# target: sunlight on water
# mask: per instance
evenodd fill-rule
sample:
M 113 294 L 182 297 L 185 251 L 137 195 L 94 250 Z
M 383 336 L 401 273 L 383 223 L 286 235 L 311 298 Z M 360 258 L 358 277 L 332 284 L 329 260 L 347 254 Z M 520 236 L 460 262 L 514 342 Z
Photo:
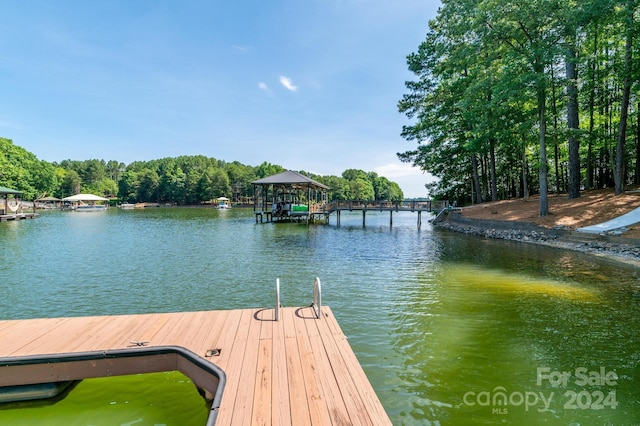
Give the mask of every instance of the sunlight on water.
M 637 331 L 637 304 L 630 300 L 601 296 L 604 289 L 570 280 L 545 279 L 522 272 L 509 272 L 505 269 L 493 269 L 470 263 L 444 261 L 432 270 L 421 275 L 405 290 L 409 293 L 401 299 L 402 306 L 393 316 L 395 325 L 393 345 L 403 355 L 404 363 L 396 373 L 411 404 L 393 397 L 389 404 L 394 410 L 397 403 L 397 424 L 449 424 L 456 425 L 505 423 L 567 425 L 629 424 L 622 419 L 637 418 L 640 412 L 635 400 L 634 381 L 620 379 L 613 385 L 583 385 L 580 374 L 604 369 L 620 378 L 633 377 L 638 364 L 620 353 L 621 348 L 637 360 L 639 353 L 637 347 L 626 345 Z M 551 373 L 568 372 L 566 383 L 555 386 L 546 378 L 538 382 L 538 369 Z M 507 405 L 495 403 L 503 394 L 513 397 Z M 602 395 L 602 401 L 609 397 L 607 404 L 595 404 Z M 579 407 L 574 403 L 579 393 L 582 399 Z M 521 403 L 520 396 L 529 398 L 528 405 Z M 578 276 L 569 270 L 564 276 Z M 598 274 L 586 274 L 599 280 Z
M 500 270 L 493 270 L 475 265 L 456 264 L 442 267 L 444 270 L 439 277 L 443 284 L 459 286 L 470 286 L 479 291 L 491 291 L 531 296 L 546 297 L 556 297 L 574 301 L 595 302 L 599 300 L 599 294 L 592 290 L 569 283 L 549 279 L 545 280 L 519 274 L 508 273 Z

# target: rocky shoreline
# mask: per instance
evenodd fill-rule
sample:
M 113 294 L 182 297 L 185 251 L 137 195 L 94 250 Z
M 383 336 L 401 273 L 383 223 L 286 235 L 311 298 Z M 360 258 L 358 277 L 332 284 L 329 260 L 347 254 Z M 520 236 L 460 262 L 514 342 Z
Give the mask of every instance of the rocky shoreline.
M 434 226 L 456 232 L 488 238 L 517 241 L 577 251 L 604 257 L 640 267 L 640 241 L 618 236 L 601 235 L 578 233 L 572 230 L 561 227 L 551 228 L 545 228 L 532 223 L 521 222 L 476 219 L 464 217 L 458 212 L 452 211 L 433 222 Z

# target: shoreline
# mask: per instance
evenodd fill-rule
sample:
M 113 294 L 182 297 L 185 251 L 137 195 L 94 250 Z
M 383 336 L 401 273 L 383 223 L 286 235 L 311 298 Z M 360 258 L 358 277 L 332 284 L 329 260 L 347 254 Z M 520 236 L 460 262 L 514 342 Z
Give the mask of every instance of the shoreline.
M 441 219 L 431 223 L 434 227 L 484 238 L 497 239 L 522 242 L 575 251 L 621 262 L 633 266 L 640 267 L 640 244 L 637 240 L 616 236 L 580 233 L 562 227 L 546 228 L 529 222 L 490 220 L 463 217 L 457 212 L 449 212 Z

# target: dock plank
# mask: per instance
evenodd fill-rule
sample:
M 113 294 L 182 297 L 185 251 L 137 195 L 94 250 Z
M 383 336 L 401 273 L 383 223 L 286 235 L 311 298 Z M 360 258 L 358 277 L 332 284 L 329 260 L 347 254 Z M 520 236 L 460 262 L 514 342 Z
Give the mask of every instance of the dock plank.
M 272 373 L 273 375 L 272 365 L 273 349 L 271 340 L 264 339 L 260 339 L 259 342 L 256 370 L 255 385 L 251 424 L 255 426 L 264 426 L 271 425 L 272 415 L 272 394 L 273 384 Z
M 227 380 L 218 417 L 217 424 L 223 425 L 242 424 L 235 418 L 239 411 L 236 405 L 239 388 L 244 390 L 240 393 L 246 393 L 246 388 L 240 388 L 240 379 L 242 371 L 242 367 L 245 359 L 247 343 L 252 316 L 251 310 L 243 310 L 239 318 L 234 339 L 230 343 L 229 347 L 221 353 L 219 366 L 223 368 L 227 375 Z M 247 398 L 246 394 L 240 398 Z M 241 413 L 241 418 L 246 413 Z
M 134 346 L 136 342 L 150 346 L 180 345 L 224 369 L 227 378 L 216 425 L 391 425 L 390 421 L 334 316 L 330 308 L 324 306 L 322 318 L 316 319 L 311 307 L 281 309 L 279 321 L 275 321 L 274 309 L 253 309 L 66 318 L 15 320 L 0 320 L 0 357 L 121 349 Z M 206 355 L 211 349 L 217 349 L 219 353 Z
M 358 375 L 351 375 L 347 362 L 343 357 L 341 351 L 335 343 L 335 336 L 332 330 L 332 323 L 334 323 L 327 314 L 322 320 L 307 323 L 308 327 L 312 328 L 316 328 L 326 352 L 326 356 L 320 361 L 326 364 L 325 368 L 329 370 L 333 373 L 328 379 L 335 379 L 330 383 L 336 386 L 338 390 L 332 390 L 340 394 L 345 405 L 345 412 L 350 416 L 350 424 L 357 425 L 370 425 L 379 424 L 370 417 L 366 404 L 358 390 L 359 386 Z M 334 380 L 339 377 L 342 380 Z M 310 331 L 310 335 L 314 334 Z
M 25 349 L 34 340 L 47 336 L 52 329 L 61 324 L 70 321 L 70 318 L 56 318 L 52 319 L 14 320 L 16 321 L 7 320 L 2 322 L 6 325 L 0 333 L 0 340 L 2 343 L 1 349 L 5 356 L 14 356 L 27 355 L 32 353 L 29 348 Z M 16 327 L 19 323 L 20 327 Z
M 244 354 L 239 377 L 237 382 L 238 390 L 244 390 L 241 392 L 236 392 L 236 397 L 233 414 L 233 425 L 247 425 L 251 424 L 251 420 L 255 390 L 256 372 L 258 362 L 259 342 L 259 338 L 261 322 L 255 319 L 253 315 L 250 315 L 249 319 L 247 336 L 244 345 Z
M 334 336 L 332 340 L 336 347 L 336 350 L 341 356 L 349 373 L 353 378 L 354 383 L 357 383 L 357 390 L 360 395 L 366 411 L 376 425 L 392 425 L 388 417 L 374 390 L 356 356 L 350 346 L 346 337 L 342 332 L 338 323 L 329 307 L 326 307 L 326 318 L 333 320 L 327 321 Z
M 291 392 L 288 379 L 287 358 L 287 350 L 284 335 L 284 321 L 280 321 L 274 322 L 272 330 L 272 383 L 273 387 L 272 392 L 272 415 L 271 424 L 275 426 L 283 426 L 293 424 L 291 414 L 291 408 L 289 396 Z M 303 422 L 295 424 L 305 424 Z
M 317 365 L 306 331 L 303 318 L 311 318 L 305 316 L 305 312 L 310 312 L 311 308 L 300 308 L 295 311 L 297 318 L 294 323 L 299 354 L 303 372 L 304 382 L 307 392 L 307 397 L 311 421 L 315 425 L 327 425 L 332 424 L 326 400 L 328 396 L 323 394 Z M 319 353 L 318 356 L 323 356 Z

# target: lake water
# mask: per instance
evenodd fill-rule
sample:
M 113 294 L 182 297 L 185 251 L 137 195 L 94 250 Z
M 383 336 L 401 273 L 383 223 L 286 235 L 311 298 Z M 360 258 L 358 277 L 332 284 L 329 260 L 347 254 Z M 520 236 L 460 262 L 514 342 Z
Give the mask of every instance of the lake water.
M 536 424 L 553 425 L 640 425 L 640 270 L 602 258 L 515 242 L 493 241 L 432 229 L 425 220 L 418 231 L 416 213 L 394 213 L 392 228 L 387 213 L 367 213 L 367 228 L 362 227 L 362 213 L 343 214 L 338 228 L 334 216 L 328 225 L 255 223 L 251 209 L 220 210 L 201 208 L 159 208 L 123 211 L 115 208 L 103 213 L 43 212 L 39 219 L 0 223 L 0 315 L 2 319 L 225 309 L 272 306 L 276 278 L 280 278 L 284 306 L 306 306 L 312 301 L 314 277 L 321 277 L 324 304 L 330 305 L 394 424 L 439 425 Z

